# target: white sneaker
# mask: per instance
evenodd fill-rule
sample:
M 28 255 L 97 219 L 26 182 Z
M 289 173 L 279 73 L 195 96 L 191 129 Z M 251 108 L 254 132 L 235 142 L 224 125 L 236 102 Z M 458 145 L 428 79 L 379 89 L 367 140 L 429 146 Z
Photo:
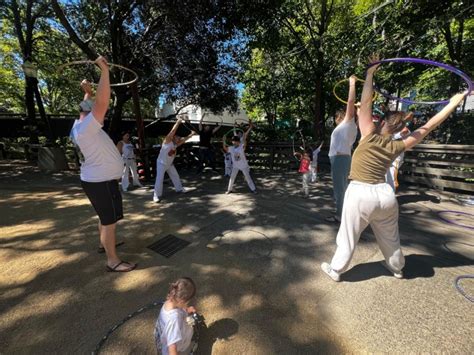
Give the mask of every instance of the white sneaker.
M 234 192 L 231 190 L 229 190 L 224 193 L 226 194 L 230 194 Z
M 333 280 L 337 282 L 341 281 L 340 280 L 340 274 L 334 271 L 328 263 L 325 262 L 321 264 L 321 269 Z
M 154 196 L 153 201 L 153 202 L 158 203 L 162 202 L 161 201 L 161 199 L 159 198 L 155 198 Z
M 392 273 L 395 278 L 399 279 L 403 279 L 403 271 L 396 272 L 392 270 L 392 269 L 385 261 L 381 261 L 381 264 L 391 273 Z

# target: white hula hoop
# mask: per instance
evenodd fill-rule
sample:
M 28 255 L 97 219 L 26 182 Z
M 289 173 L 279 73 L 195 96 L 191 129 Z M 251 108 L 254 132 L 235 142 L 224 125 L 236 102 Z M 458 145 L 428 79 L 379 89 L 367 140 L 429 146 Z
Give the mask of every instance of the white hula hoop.
M 134 71 L 121 65 L 116 64 L 112 63 L 108 63 L 109 67 L 116 67 L 124 71 L 131 73 L 134 77 L 133 79 L 127 82 L 110 84 L 110 87 L 128 86 L 134 83 L 138 80 L 138 74 Z M 90 60 L 83 60 L 79 61 L 73 61 L 59 66 L 57 70 L 59 73 L 63 71 L 66 67 L 70 66 L 86 64 L 95 64 L 95 62 Z M 93 85 L 98 85 L 95 83 L 90 83 Z

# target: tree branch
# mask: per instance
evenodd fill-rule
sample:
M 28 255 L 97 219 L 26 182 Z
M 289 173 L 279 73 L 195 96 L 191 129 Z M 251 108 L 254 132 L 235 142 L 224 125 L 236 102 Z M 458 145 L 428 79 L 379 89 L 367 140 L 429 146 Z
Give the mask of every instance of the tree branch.
M 90 60 L 95 60 L 99 55 L 91 48 L 90 48 L 88 44 L 81 40 L 78 35 L 72 27 L 65 15 L 62 9 L 56 0 L 51 0 L 51 4 L 57 17 L 62 25 L 66 30 L 69 35 L 70 39 L 85 53 Z
M 14 0 L 12 0 L 10 6 L 13 14 L 15 30 L 17 35 L 20 47 L 23 54 L 23 59 L 25 59 L 26 55 L 26 50 L 25 39 L 23 35 L 20 15 L 17 2 Z

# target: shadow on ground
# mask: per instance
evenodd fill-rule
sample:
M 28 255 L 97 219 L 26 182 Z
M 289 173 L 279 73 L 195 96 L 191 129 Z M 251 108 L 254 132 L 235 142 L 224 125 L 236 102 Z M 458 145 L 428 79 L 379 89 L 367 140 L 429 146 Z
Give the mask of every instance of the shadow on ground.
M 387 321 L 382 309 L 394 300 L 373 306 L 383 308 L 375 315 L 357 296 L 375 300 L 380 288 L 391 288 L 394 296 L 408 288 L 422 290 L 434 286 L 419 281 L 429 278 L 436 287 L 432 296 L 449 295 L 446 299 L 469 321 L 469 305 L 451 289 L 444 288 L 445 279 L 450 279 L 452 270 L 473 270 L 465 230 L 448 226 L 436 220 L 435 207 L 444 203 L 434 201 L 422 195 L 402 198 L 401 207 L 418 213 L 401 215 L 402 244 L 406 249 L 406 279 L 397 284 L 379 264 L 380 254 L 369 229 L 359 244 L 352 267 L 344 276 L 342 284 L 335 284 L 319 271 L 319 263 L 331 260 L 338 226 L 323 221 L 333 210 L 327 176 L 315 187 L 311 199 L 300 197 L 300 177 L 296 174 L 255 174 L 259 195 L 249 194 L 243 178 L 239 176 L 236 194 L 224 195 L 227 181 L 215 174 L 182 174 L 186 185 L 194 189 L 186 195 L 176 194 L 166 185 L 163 204 L 152 203 L 150 190 L 140 189 L 124 194 L 125 220 L 120 222 L 117 235 L 126 242 L 119 250 L 124 259 L 139 262 L 139 270 L 125 274 L 105 273 L 104 256 L 97 254 L 97 218 L 73 176 L 65 176 L 63 182 L 48 183 L 47 179 L 35 180 L 37 172 L 22 172 L 22 180 L 5 184 L 8 176 L 0 174 L 0 215 L 4 217 L 0 229 L 0 257 L 3 267 L 0 280 L 0 342 L 4 353 L 83 353 L 92 351 L 103 335 L 128 314 L 151 302 L 164 299 L 169 283 L 183 275 L 192 277 L 198 285 L 198 307 L 207 319 L 208 328 L 202 332 L 200 353 L 308 354 L 365 351 L 417 351 L 409 344 L 417 342 L 426 351 L 450 351 L 454 342 L 460 352 L 472 348 L 472 342 L 464 329 L 451 330 L 450 339 L 440 340 L 447 327 L 451 327 L 450 315 L 434 310 L 433 319 L 424 320 L 425 327 L 438 336 L 429 340 L 419 339 L 412 327 Z M 158 308 L 133 318 L 110 335 L 103 348 L 106 353 L 154 353 L 153 328 Z M 169 233 L 186 240 L 190 245 L 170 258 L 164 258 L 146 247 Z M 394 331 L 406 341 L 391 344 L 387 339 Z M 406 312 L 406 319 L 416 324 L 417 313 Z M 400 300 L 402 308 L 413 301 L 408 295 Z M 358 311 L 373 315 L 370 325 Z

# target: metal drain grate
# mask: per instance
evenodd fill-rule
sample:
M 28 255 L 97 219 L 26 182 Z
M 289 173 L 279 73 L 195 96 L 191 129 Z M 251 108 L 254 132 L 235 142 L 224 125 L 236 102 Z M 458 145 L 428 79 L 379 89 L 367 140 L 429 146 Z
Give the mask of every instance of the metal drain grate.
M 158 253 L 159 254 L 168 258 L 170 257 L 190 244 L 190 242 L 179 238 L 175 236 L 170 234 L 162 238 L 156 242 L 148 246 L 148 248 Z

